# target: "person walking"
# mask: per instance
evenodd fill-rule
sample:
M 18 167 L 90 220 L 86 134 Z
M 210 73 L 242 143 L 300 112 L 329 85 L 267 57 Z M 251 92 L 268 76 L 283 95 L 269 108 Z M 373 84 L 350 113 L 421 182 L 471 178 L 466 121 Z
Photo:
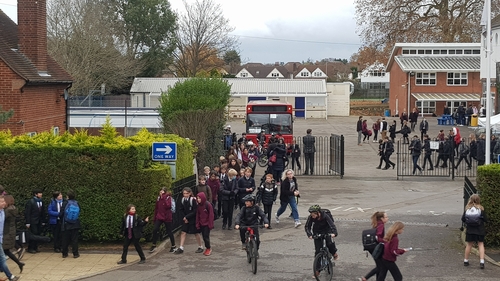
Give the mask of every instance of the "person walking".
M 296 140 L 293 140 L 293 142 L 290 146 L 289 148 L 291 152 L 292 165 L 292 169 L 295 170 L 295 162 L 297 165 L 297 167 L 300 172 L 301 168 L 301 165 L 299 161 L 299 159 L 301 155 L 301 151 L 299 146 L 296 142 Z
M 304 175 L 309 175 L 307 174 L 313 175 L 314 171 L 314 156 L 316 151 L 315 148 L 315 142 L 316 140 L 314 136 L 312 136 L 312 129 L 307 129 L 306 134 L 307 132 L 307 135 L 303 137 L 303 151 L 305 159 L 305 168 Z M 362 133 L 358 132 L 358 142 L 360 145 L 361 139 L 361 134 Z
M 372 126 L 374 138 L 373 136 L 373 143 L 377 143 L 378 141 L 378 133 L 380 129 L 381 122 L 380 118 L 375 122 L 374 122 Z
M 373 228 L 376 228 L 376 238 L 379 244 L 380 243 L 384 243 L 385 228 L 385 224 L 389 221 L 387 214 L 384 212 L 376 211 L 371 217 L 371 224 Z M 378 275 L 379 272 L 381 267 L 381 262 L 382 264 L 381 258 L 377 259 L 374 259 L 376 266 L 376 267 L 372 269 L 369 273 L 364 276 L 360 278 L 358 278 L 358 281 L 366 281 L 373 276 Z M 368 252 L 368 253 L 372 254 L 374 250 Z
M 470 150 L 466 143 L 464 138 L 462 138 L 458 148 L 459 159 L 457 163 L 454 167 L 457 170 L 462 160 L 465 160 L 467 167 L 466 169 L 469 170 L 471 169 L 471 163 L 468 158 L 470 151 Z
M 221 191 L 222 211 L 223 220 L 222 223 L 222 229 L 225 230 L 227 225 L 227 229 L 230 230 L 232 229 L 232 222 L 234 207 L 235 199 L 238 188 L 238 180 L 236 179 L 237 171 L 233 169 L 229 169 L 228 174 L 227 172 L 227 177 L 225 177 L 221 186 Z
M 121 259 L 117 264 L 126 264 L 127 262 L 128 247 L 133 243 L 140 257 L 139 264 L 144 264 L 146 260 L 143 250 L 139 242 L 142 236 L 143 227 L 149 222 L 149 217 L 146 217 L 143 221 L 140 216 L 136 214 L 136 206 L 130 203 L 127 207 L 126 212 L 123 216 L 122 221 L 121 232 L 124 237 L 124 241 L 122 254 Z
M 413 163 L 413 176 L 418 168 L 419 172 L 420 170 L 420 174 L 422 172 L 422 168 L 418 165 L 418 160 L 420 156 L 422 148 L 422 146 L 420 140 L 419 140 L 417 135 L 414 135 L 413 139 L 409 147 L 409 148 L 411 151 Z
M 298 187 L 297 180 L 294 176 L 293 170 L 289 169 L 285 171 L 285 174 L 281 183 L 280 198 L 281 204 L 280 202 L 280 207 L 277 212 L 275 216 L 275 220 L 278 225 L 280 221 L 279 217 L 286 209 L 287 205 L 290 205 L 295 223 L 296 228 L 301 225 L 298 212 L 297 205 L 296 197 L 300 197 L 300 193 Z
M 426 134 L 422 137 L 424 137 L 424 143 L 423 148 L 425 152 L 424 157 L 424 162 L 422 168 L 424 171 L 426 166 L 427 161 L 428 161 L 430 166 L 428 169 L 429 170 L 433 170 L 433 164 L 431 159 L 432 151 L 431 147 L 430 146 L 430 139 L 428 135 Z
M 154 224 L 152 241 L 152 245 L 149 252 L 151 253 L 155 251 L 157 242 L 159 237 L 159 231 L 162 224 L 165 226 L 166 233 L 169 237 L 171 246 L 170 252 L 174 252 L 176 248 L 175 239 L 173 232 L 173 214 L 176 210 L 176 206 L 175 201 L 172 197 L 170 192 L 168 190 L 166 186 L 160 189 L 155 206 L 154 215 Z
M 404 230 L 404 223 L 397 221 L 389 228 L 384 238 L 384 250 L 381 261 L 381 266 L 377 277 L 377 281 L 384 281 L 387 275 L 387 271 L 390 271 L 394 281 L 402 281 L 403 277 L 396 263 L 397 256 L 401 255 L 408 251 L 408 249 L 399 248 L 399 240 L 398 235 L 402 234 Z
M 16 220 L 18 219 L 19 215 L 18 211 L 15 206 L 15 201 L 13 195 L 5 195 L 4 197 L 6 205 L 5 212 L 4 234 L 2 243 L 3 249 L 4 254 L 6 255 L 13 261 L 17 264 L 20 270 L 20 273 L 22 273 L 25 264 L 19 260 L 18 256 L 10 251 L 15 247 L 16 239 Z
M 416 108 L 413 108 L 413 109 L 409 116 L 409 120 L 411 125 L 411 131 L 414 132 L 415 130 L 416 125 L 418 120 L 418 117 L 419 113 Z
M 362 122 L 363 116 L 359 116 L 359 118 L 357 122 L 357 127 L 356 131 L 357 129 L 358 139 L 358 146 L 359 146 L 363 145 L 361 144 L 362 130 Z
M 384 155 L 385 146 L 386 142 L 382 139 L 381 139 L 377 142 L 379 142 L 378 153 L 377 155 L 380 156 L 379 163 L 379 165 L 375 168 L 380 169 L 381 169 L 382 163 L 385 162 L 385 153 Z
M 406 109 L 404 109 L 400 116 L 401 128 L 403 128 L 403 125 L 407 123 L 409 119 L 408 120 L 408 115 L 406 111 Z
M 394 144 L 387 136 L 384 140 L 385 143 L 384 148 L 384 159 L 386 163 L 385 167 L 381 170 L 387 170 L 391 165 L 394 170 L 396 164 L 389 160 L 392 154 L 394 151 Z
M 4 195 L 0 195 L 0 267 L 7 277 L 7 279 L 3 278 L 0 279 L 2 281 L 11 280 L 15 281 L 19 279 L 19 277 L 18 276 L 14 276 L 10 271 L 6 262 L 6 259 L 3 247 L 4 242 L 2 241 L 5 239 L 4 235 L 6 235 L 4 227 L 5 225 L 6 216 L 5 211 L 6 203 L 4 197 Z
M 379 131 L 381 132 L 381 138 L 384 139 L 386 137 L 388 128 L 389 128 L 388 125 L 387 121 L 386 121 L 385 117 L 383 117 L 381 122 L 380 123 Z
M 479 251 L 480 263 L 480 268 L 484 270 L 484 261 L 485 255 L 484 240 L 486 232 L 485 229 L 485 222 L 488 221 L 486 213 L 483 206 L 480 203 L 480 198 L 478 194 L 473 194 L 470 198 L 466 206 L 463 214 L 461 220 L 466 226 L 466 236 L 465 240 L 467 243 L 465 250 L 464 261 L 464 266 L 469 266 L 469 257 L 473 244 L 477 243 Z

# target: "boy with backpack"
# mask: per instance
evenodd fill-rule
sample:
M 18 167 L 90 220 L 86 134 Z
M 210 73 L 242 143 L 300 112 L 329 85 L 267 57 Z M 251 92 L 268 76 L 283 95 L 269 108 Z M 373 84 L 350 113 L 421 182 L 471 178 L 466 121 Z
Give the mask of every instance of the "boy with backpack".
M 269 222 L 271 221 L 272 207 L 277 198 L 278 190 L 272 174 L 265 175 L 265 180 L 259 187 L 257 193 L 257 203 L 260 205 L 261 201 L 264 206 L 264 212 L 267 216 Z M 272 229 L 270 223 L 269 224 L 268 229 Z
M 248 227 L 252 228 L 254 232 L 255 237 L 258 251 L 260 244 L 260 238 L 258 229 L 259 219 L 263 220 L 264 226 L 266 229 L 269 225 L 269 222 L 261 208 L 255 205 L 255 196 L 252 194 L 248 194 L 242 198 L 244 205 L 240 210 L 235 219 L 235 229 L 239 229 L 242 246 L 243 251 L 246 249 L 245 238 L 245 234 Z M 239 228 L 241 224 L 242 228 Z
M 60 217 L 62 221 L 61 232 L 62 230 L 62 257 L 64 258 L 68 257 L 68 247 L 71 242 L 73 257 L 76 258 L 80 257 L 78 247 L 79 231 L 81 227 L 79 217 L 81 209 L 78 203 L 75 199 L 75 192 L 71 190 L 67 192 L 67 201 L 64 202 L 60 213 Z

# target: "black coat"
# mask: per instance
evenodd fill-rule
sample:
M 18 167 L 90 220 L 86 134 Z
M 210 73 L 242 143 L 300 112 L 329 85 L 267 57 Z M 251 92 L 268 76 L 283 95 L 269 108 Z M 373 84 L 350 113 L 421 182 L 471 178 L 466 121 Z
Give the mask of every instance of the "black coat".
M 412 140 L 409 148 L 411 151 L 412 155 L 416 156 L 421 154 L 422 147 L 421 143 L 419 139 L 416 139 Z
M 67 204 L 68 204 L 68 200 L 64 200 L 61 208 L 60 215 L 59 215 L 61 219 L 63 222 L 62 228 L 63 232 L 65 230 L 80 229 L 81 227 L 80 219 L 76 219 L 78 220 L 74 223 L 69 223 L 63 220 L 64 216 Z M 80 214 L 81 212 L 81 206 L 77 203 L 80 208 Z
M 139 215 L 135 214 L 133 217 L 132 222 L 133 227 L 132 230 L 135 239 L 143 237 L 142 236 L 143 228 L 147 223 L 147 222 L 142 220 L 142 219 Z M 126 219 L 127 221 L 128 214 L 125 214 L 122 219 L 122 223 L 121 230 L 122 234 L 126 237 L 128 236 L 128 231 L 127 224 Z
M 477 139 L 476 158 L 479 161 L 485 161 L 485 140 L 483 139 L 479 139 L 478 141 Z
M 303 137 L 303 152 L 306 153 L 315 153 L 315 137 L 310 134 L 307 134 L 307 135 Z
M 470 156 L 475 159 L 476 159 L 477 155 L 477 141 L 473 141 L 475 140 L 471 141 L 469 146 L 470 148 Z
M 5 209 L 4 208 L 5 216 L 3 235 L 3 245 L 2 245 L 4 249 L 9 249 L 14 248 L 15 244 L 16 236 L 16 221 L 19 217 L 19 215 L 18 210 L 14 207 L 16 206 L 10 206 Z
M 300 157 L 301 153 L 301 152 L 300 148 L 298 144 L 292 144 L 291 146 L 290 144 L 291 156 L 295 158 L 296 158 Z
M 272 157 L 272 153 L 276 153 L 276 162 L 272 164 L 272 170 L 279 171 L 283 171 L 284 169 L 284 159 L 286 156 L 286 150 L 284 146 L 285 145 L 277 144 L 270 147 L 273 147 L 271 148 L 270 148 L 268 158 Z
M 395 138 L 396 136 L 396 125 L 391 125 L 389 128 L 390 138 Z
M 248 194 L 252 194 L 255 191 L 256 187 L 255 180 L 251 177 L 248 178 L 248 179 L 244 176 L 238 180 L 237 189 L 239 190 L 237 191 L 239 199 L 243 201 L 243 197 Z M 246 191 L 247 188 L 251 188 L 251 190 L 250 192 Z
M 42 204 L 40 208 L 39 208 L 37 203 L 34 198 L 32 198 L 27 201 L 25 208 L 25 223 L 28 224 L 33 224 L 35 225 L 43 223 L 45 218 L 45 208 L 42 200 Z
M 235 179 L 231 181 L 226 177 L 222 184 L 221 185 L 220 194 L 221 192 L 221 200 L 224 201 L 234 200 L 235 197 L 238 191 L 237 184 L 238 186 L 238 181 Z
M 184 201 L 184 197 L 182 197 L 180 203 L 179 201 L 179 206 L 178 210 L 181 216 L 181 218 L 185 218 L 187 219 L 189 224 L 195 224 L 196 222 L 196 218 L 197 202 L 195 198 L 194 197 L 190 197 L 185 203 Z
M 262 219 L 263 223 L 265 224 L 269 224 L 268 218 L 265 214 L 262 209 L 257 206 L 248 207 L 244 206 L 237 215 L 235 219 L 235 225 L 252 226 L 257 226 L 259 223 L 259 218 Z
M 292 180 L 294 184 L 294 186 L 295 187 L 291 188 L 291 182 L 290 182 L 287 177 L 286 179 L 282 181 L 281 185 L 280 194 L 280 200 L 284 202 L 288 202 L 290 196 L 294 196 L 294 191 L 297 190 L 298 190 L 298 186 L 297 181 L 295 177 L 293 177 Z
M 418 117 L 419 113 L 417 112 L 411 112 L 409 116 L 410 123 L 411 122 L 417 122 Z
M 262 202 L 262 204 L 267 205 L 271 205 L 275 202 L 277 198 L 278 190 L 276 185 L 274 182 L 270 183 L 268 183 L 264 182 L 264 183 L 260 185 L 258 189 L 256 202 L 258 203 Z

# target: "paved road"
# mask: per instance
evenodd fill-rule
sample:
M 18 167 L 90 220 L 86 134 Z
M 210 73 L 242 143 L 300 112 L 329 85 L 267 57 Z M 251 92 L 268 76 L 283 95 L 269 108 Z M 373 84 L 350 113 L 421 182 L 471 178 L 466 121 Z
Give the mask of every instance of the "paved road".
M 336 240 L 340 258 L 337 262 L 335 280 L 354 280 L 369 271 L 374 265 L 372 259 L 365 256 L 360 242 L 361 230 L 369 228 L 369 217 L 376 210 L 386 210 L 392 222 L 398 220 L 406 223 L 405 231 L 400 237 L 401 247 L 412 247 L 416 250 L 404 255 L 397 260 L 405 280 L 431 281 L 440 280 L 472 280 L 481 281 L 498 280 L 500 268 L 487 263 L 485 270 L 480 270 L 477 256 L 471 256 L 471 267 L 463 267 L 463 247 L 459 239 L 460 218 L 463 208 L 462 181 L 459 177 L 455 181 L 440 178 L 408 177 L 403 181 L 397 181 L 395 170 L 380 171 L 373 168 L 378 161 L 375 144 L 356 145 L 354 127 L 357 117 L 323 120 L 298 120 L 295 125 L 295 133 L 302 132 L 311 127 L 316 135 L 327 135 L 331 133 L 343 133 L 346 137 L 346 175 L 343 180 L 336 177 L 297 177 L 302 195 L 299 204 L 299 212 L 303 221 L 310 205 L 316 203 L 331 210 L 339 230 L 339 236 Z M 196 249 L 194 236 L 187 241 L 184 254 L 179 256 L 164 251 L 151 258 L 143 265 L 136 264 L 84 280 L 241 280 L 312 280 L 313 243 L 306 238 L 303 228 L 293 229 L 293 220 L 282 217 L 280 225 L 273 225 L 273 230 L 263 230 L 258 273 L 255 277 L 245 259 L 245 252 L 241 250 L 238 232 L 221 229 L 221 220 L 217 221 L 211 235 L 214 253 L 209 257 L 193 253 Z M 232 126 L 238 133 L 243 130 L 243 124 L 234 122 Z M 437 134 L 439 127 L 431 126 L 431 135 Z M 132 248 L 128 253 L 135 254 Z M 272 209 L 277 210 L 278 204 Z

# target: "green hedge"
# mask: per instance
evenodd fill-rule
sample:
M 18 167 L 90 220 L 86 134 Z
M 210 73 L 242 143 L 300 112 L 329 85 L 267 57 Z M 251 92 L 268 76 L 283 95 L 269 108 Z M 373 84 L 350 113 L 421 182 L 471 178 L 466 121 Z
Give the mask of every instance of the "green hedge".
M 16 200 L 16 205 L 23 214 L 25 203 L 31 197 L 33 189 L 41 189 L 44 193 L 43 200 L 47 208 L 53 192 L 57 190 L 64 193 L 70 189 L 74 189 L 81 207 L 82 239 L 90 241 L 111 241 L 119 239 L 119 230 L 122 216 L 128 204 L 136 204 L 139 214 L 145 217 L 153 215 L 155 200 L 161 186 L 171 187 L 171 178 L 170 167 L 151 161 L 151 150 L 152 142 L 176 142 L 178 146 L 177 177 L 182 178 L 193 174 L 193 156 L 196 151 L 191 141 L 172 135 L 153 134 L 144 129 L 135 136 L 128 138 L 124 138 L 114 133 L 114 128 L 103 128 L 99 137 L 90 136 L 84 131 L 56 136 L 50 133 L 43 133 L 31 138 L 27 136 L 12 136 L 7 132 L 0 132 L 0 182 Z M 150 234 L 152 228 L 150 224 L 145 231 L 146 235 Z
M 484 207 L 489 220 L 486 224 L 486 233 L 485 244 L 489 246 L 500 247 L 500 168 L 500 164 L 492 164 L 478 167 L 477 176 L 477 188 L 481 198 L 481 203 Z

